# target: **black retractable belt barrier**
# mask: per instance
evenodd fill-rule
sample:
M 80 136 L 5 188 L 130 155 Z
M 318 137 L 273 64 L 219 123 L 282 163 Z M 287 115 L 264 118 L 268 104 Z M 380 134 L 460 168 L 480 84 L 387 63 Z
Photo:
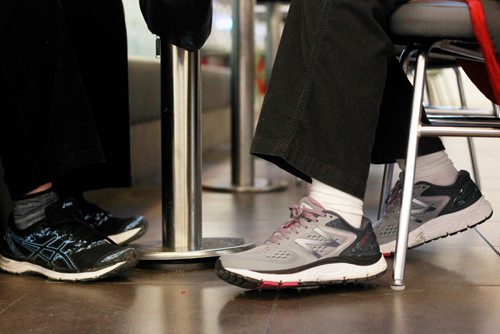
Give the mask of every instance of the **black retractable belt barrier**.
M 246 243 L 244 239 L 236 238 L 202 238 L 201 165 L 200 121 L 201 117 L 200 59 L 198 50 L 202 47 L 211 32 L 212 14 L 212 0 L 140 0 L 141 10 L 151 32 L 160 36 L 161 74 L 162 199 L 162 223 L 163 231 L 161 247 L 143 247 L 141 259 L 153 261 L 196 261 L 203 259 L 216 257 L 223 253 L 237 252 L 253 247 L 254 243 Z
M 164 39 L 164 41 L 191 52 L 195 52 L 201 48 L 211 33 L 212 21 L 212 0 L 140 0 L 140 7 L 146 22 L 150 31 Z

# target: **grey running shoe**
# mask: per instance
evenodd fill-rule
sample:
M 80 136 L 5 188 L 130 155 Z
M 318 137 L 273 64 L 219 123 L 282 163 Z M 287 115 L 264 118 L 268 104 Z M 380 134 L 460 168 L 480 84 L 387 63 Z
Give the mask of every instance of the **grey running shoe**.
M 361 228 L 354 228 L 336 213 L 326 210 L 317 202 L 309 198 L 303 198 L 299 205 L 295 204 L 291 208 L 291 219 L 279 229 L 262 245 L 251 250 L 240 253 L 222 256 L 216 263 L 216 272 L 219 277 L 231 284 L 250 289 L 271 288 L 292 288 L 306 286 L 326 285 L 366 280 L 380 276 L 386 271 L 387 266 L 384 258 L 379 249 L 370 221 L 364 217 Z
M 449 186 L 440 186 L 425 182 L 419 182 L 414 185 L 409 232 L 408 247 L 413 248 L 436 239 L 455 234 L 477 225 L 489 219 L 493 212 L 490 203 L 486 200 L 470 177 L 469 173 L 465 171 L 460 171 L 455 183 Z M 399 215 L 402 197 L 401 181 L 397 181 L 388 200 L 388 208 L 386 213 L 377 223 L 374 228 L 381 251 L 385 255 L 389 255 L 395 252 L 395 248 L 399 223 Z

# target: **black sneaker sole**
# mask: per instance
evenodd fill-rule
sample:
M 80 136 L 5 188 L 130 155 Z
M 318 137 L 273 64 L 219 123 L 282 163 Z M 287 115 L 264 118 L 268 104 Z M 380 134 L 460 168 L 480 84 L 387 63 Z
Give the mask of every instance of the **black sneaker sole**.
M 241 288 L 254 290 L 257 289 L 294 289 L 304 287 L 316 287 L 354 283 L 365 282 L 382 276 L 385 274 L 386 270 L 385 270 L 374 275 L 353 279 L 347 279 L 345 278 L 337 280 L 319 281 L 280 282 L 266 282 L 249 277 L 246 277 L 236 273 L 226 270 L 223 266 L 220 260 L 217 260 L 215 267 L 215 272 L 218 277 L 230 284 L 237 286 Z
M 104 268 L 93 271 L 82 272 L 78 273 L 66 273 L 54 271 L 30 262 L 17 260 L 8 258 L 0 254 L 0 269 L 12 274 L 25 275 L 40 275 L 45 277 L 50 280 L 74 282 L 87 282 L 100 280 L 121 274 L 135 267 L 138 261 L 138 252 L 131 247 L 130 250 L 123 255 L 123 259 L 119 262 Z

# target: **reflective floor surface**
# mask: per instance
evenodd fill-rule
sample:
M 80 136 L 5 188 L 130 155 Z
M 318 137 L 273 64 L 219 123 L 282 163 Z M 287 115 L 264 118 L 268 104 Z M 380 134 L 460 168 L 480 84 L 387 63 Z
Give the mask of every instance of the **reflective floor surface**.
M 401 293 L 390 290 L 392 262 L 386 275 L 368 284 L 350 285 L 314 289 L 270 291 L 247 291 L 227 284 L 217 278 L 211 269 L 196 269 L 176 266 L 159 269 L 138 268 L 123 276 L 101 282 L 80 284 L 53 282 L 37 277 L 21 277 L 0 273 L 0 333 L 289 333 L 500 333 L 500 175 L 498 166 L 500 159 L 500 141 L 485 140 L 478 141 L 478 156 L 484 192 L 496 211 L 491 220 L 477 228 L 409 251 L 407 265 L 407 289 Z M 288 218 L 288 205 L 302 196 L 306 190 L 305 185 L 260 162 L 257 173 L 289 179 L 291 185 L 287 191 L 269 194 L 236 195 L 204 192 L 203 197 L 204 237 L 242 237 L 261 243 L 282 222 Z M 152 223 L 152 228 L 139 243 L 147 245 L 158 241 L 161 234 L 159 192 L 158 185 L 152 184 L 116 192 L 111 198 L 103 199 L 101 204 L 116 213 L 125 214 L 136 212 L 144 214 Z M 366 214 L 374 219 L 382 169 L 374 166 L 371 173 L 365 204 Z M 452 141 L 446 144 L 458 167 L 469 168 L 461 141 Z M 228 174 L 227 163 L 204 168 L 204 179 Z

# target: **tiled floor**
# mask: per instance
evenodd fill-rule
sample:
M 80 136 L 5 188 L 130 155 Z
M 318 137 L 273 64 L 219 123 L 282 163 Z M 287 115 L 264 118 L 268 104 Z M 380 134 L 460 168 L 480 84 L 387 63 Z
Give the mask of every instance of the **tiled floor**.
M 0 333 L 282 333 L 500 333 L 500 223 L 499 215 L 495 213 L 492 219 L 478 228 L 447 239 L 440 240 L 410 251 L 407 263 L 407 290 L 396 293 L 389 288 L 391 280 L 391 267 L 386 275 L 368 284 L 352 285 L 294 291 L 246 291 L 219 280 L 210 269 L 196 270 L 174 268 L 159 270 L 139 268 L 121 277 L 97 283 L 75 284 L 52 282 L 36 277 L 22 277 L 0 274 Z M 288 218 L 287 205 L 301 197 L 305 190 L 304 184 L 298 184 L 290 177 L 291 185 L 287 191 L 273 194 L 243 195 L 203 193 L 204 236 L 244 237 L 261 243 L 281 222 Z M 117 192 L 111 200 L 104 200 L 102 204 L 113 211 L 125 214 L 135 211 L 146 215 L 153 225 L 140 243 L 149 244 L 159 240 L 161 228 L 159 221 L 160 210 L 158 185 L 143 185 L 123 192 Z M 484 193 L 494 206 L 496 212 L 500 212 L 500 176 L 498 169 L 500 158 L 500 141 L 479 140 L 478 150 Z M 373 218 L 377 203 L 381 169 L 373 167 L 366 199 L 366 214 Z M 458 167 L 469 167 L 460 138 L 446 142 L 450 153 Z M 227 175 L 228 165 L 205 168 L 204 178 L 209 179 L 218 175 Z M 258 172 L 263 175 L 270 170 L 259 162 Z M 278 178 L 283 176 L 273 168 L 271 174 Z

